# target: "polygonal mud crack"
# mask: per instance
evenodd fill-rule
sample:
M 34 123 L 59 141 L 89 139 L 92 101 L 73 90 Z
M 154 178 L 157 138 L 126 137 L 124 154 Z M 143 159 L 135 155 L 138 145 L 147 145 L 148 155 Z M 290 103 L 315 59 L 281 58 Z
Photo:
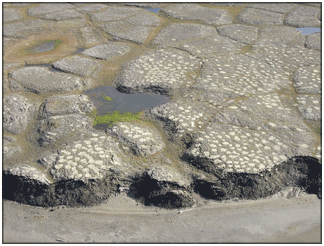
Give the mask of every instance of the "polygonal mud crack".
M 118 123 L 107 130 L 111 135 L 116 136 L 118 140 L 119 140 L 131 148 L 133 152 L 137 155 L 144 156 L 148 156 L 153 155 L 162 150 L 165 146 L 161 136 L 157 130 L 148 128 L 135 123 L 130 123 L 124 122 L 126 123 Z
M 188 53 L 175 49 L 166 50 L 162 49 L 145 55 L 126 63 L 121 73 L 117 79 L 117 89 L 126 93 L 145 92 L 150 91 L 168 95 L 172 94 L 173 90 L 179 89 L 181 85 L 189 86 L 193 83 L 196 76 L 194 71 L 200 67 L 200 60 L 192 56 L 188 55 Z

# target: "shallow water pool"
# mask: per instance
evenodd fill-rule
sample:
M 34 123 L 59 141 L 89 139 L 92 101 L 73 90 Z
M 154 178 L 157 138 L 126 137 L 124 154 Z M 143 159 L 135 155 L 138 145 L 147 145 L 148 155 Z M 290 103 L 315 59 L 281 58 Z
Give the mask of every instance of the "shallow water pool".
M 34 48 L 34 52 L 44 52 L 49 51 L 53 49 L 54 49 L 54 48 L 56 44 L 54 41 L 50 41 L 50 42 L 45 43 L 38 46 Z
M 119 92 L 116 88 L 108 86 L 99 87 L 85 91 L 84 94 L 88 95 L 91 101 L 92 101 L 98 112 L 98 115 L 104 115 L 108 113 L 112 113 L 115 111 L 119 111 L 120 113 L 129 112 L 134 113 L 146 110 L 147 109 L 158 106 L 165 103 L 169 101 L 168 97 L 162 95 L 151 93 L 128 94 Z
M 148 10 L 152 12 L 156 13 L 161 9 L 159 8 L 146 8 L 146 10 Z
M 321 28 L 318 28 L 309 27 L 305 28 L 297 28 L 298 30 L 302 32 L 303 35 L 306 35 L 318 32 L 321 32 Z

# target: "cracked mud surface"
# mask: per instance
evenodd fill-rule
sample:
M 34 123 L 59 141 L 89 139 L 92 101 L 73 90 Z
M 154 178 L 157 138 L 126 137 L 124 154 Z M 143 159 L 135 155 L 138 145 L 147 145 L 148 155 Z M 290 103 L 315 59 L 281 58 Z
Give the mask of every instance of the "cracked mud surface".
M 82 3 L 24 4 L 8 3 L 3 5 L 3 92 L 3 192 L 7 207 L 23 207 L 33 211 L 39 209 L 30 205 L 45 207 L 62 206 L 75 207 L 106 204 L 117 195 L 140 205 L 144 211 L 156 208 L 167 215 L 176 209 L 200 208 L 209 199 L 230 204 L 233 199 L 252 199 L 251 204 L 259 199 L 272 196 L 290 198 L 302 194 L 312 198 L 309 207 L 321 198 L 321 41 L 319 33 L 303 35 L 296 27 L 321 27 L 321 6 L 304 4 L 168 4 L 86 4 Z M 144 109 L 139 119 L 100 126 L 101 130 L 93 128 L 96 105 L 85 92 L 104 86 L 111 86 L 123 93 L 156 93 L 168 97 L 168 102 Z M 116 226 L 116 241 L 141 241 L 141 237 L 129 237 L 134 232 L 129 228 L 124 231 Z M 183 230 L 178 237 L 169 238 L 170 242 L 196 241 L 204 242 L 203 238 L 185 238 Z M 223 238 L 210 238 L 206 241 L 240 241 L 225 233 Z M 145 8 L 160 8 L 154 13 Z M 314 230 L 311 225 L 300 230 Z M 84 242 L 94 240 L 90 234 Z M 110 96 L 105 95 L 109 100 L 99 102 L 109 104 Z M 75 212 L 82 208 L 66 208 Z M 10 233 L 8 241 L 15 241 Z M 262 240 L 272 239 L 270 234 Z M 150 241 L 140 233 L 144 241 Z M 28 240 L 22 231 L 22 238 Z M 9 200 L 28 205 L 17 204 Z M 161 241 L 156 237 L 152 241 Z

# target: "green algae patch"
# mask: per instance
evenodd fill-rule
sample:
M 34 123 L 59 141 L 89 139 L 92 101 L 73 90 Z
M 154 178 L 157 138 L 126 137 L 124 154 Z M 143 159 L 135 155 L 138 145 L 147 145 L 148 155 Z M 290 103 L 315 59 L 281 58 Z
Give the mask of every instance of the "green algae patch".
M 95 110 L 88 114 L 92 117 L 94 118 L 94 126 L 99 125 L 105 125 L 109 126 L 115 123 L 120 122 L 126 122 L 141 121 L 142 119 L 143 112 L 132 113 L 128 112 L 121 113 L 118 111 L 114 111 L 113 113 L 99 116 L 96 110 Z
M 108 96 L 104 96 L 103 98 L 108 101 L 113 101 L 113 99 L 112 98 Z

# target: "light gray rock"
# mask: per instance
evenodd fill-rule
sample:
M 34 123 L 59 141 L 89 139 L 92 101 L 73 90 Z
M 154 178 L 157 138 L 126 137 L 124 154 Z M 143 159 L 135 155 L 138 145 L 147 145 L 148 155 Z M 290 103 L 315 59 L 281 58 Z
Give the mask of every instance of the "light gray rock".
M 15 95 L 11 94 L 4 97 L 3 104 L 3 126 L 4 130 L 14 134 L 18 134 L 25 130 L 27 126 L 32 118 L 36 110 L 36 106 L 30 103 L 29 103 L 27 99 L 19 95 Z
M 32 16 L 44 15 L 56 12 L 63 11 L 70 9 L 74 9 L 75 7 L 71 4 L 60 3 L 50 4 L 47 3 L 43 4 L 39 4 L 39 5 L 28 9 L 28 13 L 31 17 Z
M 160 32 L 155 38 L 152 42 L 152 44 L 156 45 L 159 47 L 163 47 L 163 48 L 171 46 L 176 46 L 184 42 L 199 38 L 207 37 L 216 34 L 216 29 L 208 26 L 198 24 L 176 23 L 177 24 L 172 24 L 161 31 Z
M 215 115 L 214 121 L 226 124 L 236 125 L 241 127 L 245 127 L 252 130 L 261 130 L 266 131 L 269 129 L 276 131 L 288 130 L 307 131 L 308 129 L 299 114 L 294 110 L 284 101 L 284 97 L 280 96 L 275 93 L 271 93 L 271 94 L 254 96 L 244 100 L 242 100 L 238 103 L 224 108 Z
M 9 22 L 19 20 L 23 18 L 23 16 L 21 14 L 19 9 L 9 8 L 4 8 L 3 11 L 3 22 Z
M 271 26 L 269 27 L 265 27 L 261 29 L 260 30 L 258 40 L 261 41 L 269 43 L 278 44 L 292 45 L 296 45 L 304 47 L 305 40 L 305 36 L 298 30 L 296 28 L 285 26 Z
M 41 18 L 53 20 L 60 21 L 58 20 L 75 19 L 80 19 L 84 17 L 84 14 L 81 13 L 73 9 L 69 9 L 58 12 L 50 13 L 42 15 L 41 14 Z
M 104 4 L 94 4 L 90 3 L 92 4 L 82 4 L 82 5 L 77 7 L 77 11 L 78 10 L 82 12 L 91 13 L 100 11 L 106 9 L 108 6 Z
M 87 58 L 76 55 L 74 56 L 63 58 L 63 59 L 56 62 L 54 62 L 52 66 L 56 69 L 66 72 L 78 75 L 85 77 L 91 76 L 92 72 L 93 73 L 101 67 L 99 62 L 93 59 Z
M 115 40 L 127 40 L 132 41 L 138 44 L 140 44 L 144 43 L 148 36 L 154 29 L 154 27 L 148 26 L 142 26 L 138 25 L 134 26 L 129 23 L 126 21 L 121 21 L 117 22 L 113 22 L 103 25 L 102 28 L 105 32 L 113 36 L 114 36 Z
M 167 103 L 149 110 L 145 112 L 145 116 L 150 118 L 160 123 L 168 134 L 171 139 L 174 140 L 181 138 L 188 134 L 191 135 L 202 128 L 209 119 L 211 117 L 211 113 L 205 105 L 202 105 L 196 102 L 194 105 L 194 101 L 190 101 L 191 103 L 183 100 L 179 100 L 179 101 Z
M 129 148 L 137 155 L 142 156 L 150 156 L 162 151 L 165 146 L 165 144 L 159 132 L 155 129 L 143 126 L 137 123 L 120 122 L 115 124 L 115 125 L 108 129 L 109 133 L 114 136 L 121 142 L 122 142 Z
M 240 43 L 229 38 L 218 35 L 213 35 L 199 40 L 189 41 L 184 43 L 180 45 L 180 48 L 187 51 L 191 54 L 197 57 L 202 58 L 208 58 L 224 56 L 227 57 L 237 53 L 241 53 L 243 49 L 246 45 Z
M 310 49 L 321 50 L 322 45 L 321 44 L 321 39 L 322 33 L 320 32 L 316 33 L 313 33 L 306 36 L 306 40 L 305 47 Z
M 17 143 L 17 142 L 16 138 L 11 137 L 7 136 L 3 136 L 3 150 L 2 148 L 3 158 L 5 159 L 9 159 L 12 157 L 17 155 L 17 153 L 21 152 L 21 148 Z
M 289 138 L 279 136 L 270 131 L 256 131 L 250 130 L 237 126 L 215 123 L 213 122 L 204 130 L 197 135 L 192 145 L 186 153 L 186 156 L 191 164 L 210 173 L 218 174 L 218 172 L 233 173 L 258 173 L 264 170 L 270 170 L 275 166 L 287 160 L 296 154 L 295 149 L 299 145 L 292 144 Z M 307 156 L 310 152 L 307 145 L 304 152 Z
M 305 193 L 298 187 L 288 187 L 283 190 L 279 192 L 272 196 L 274 198 L 282 198 L 291 199 L 297 197 L 303 196 Z
M 321 10 L 318 8 L 313 7 L 309 6 L 298 6 L 298 7 L 289 12 L 285 18 L 284 23 L 286 25 L 288 25 L 296 27 L 321 27 L 321 22 L 317 17 Z
M 43 118 L 45 118 L 58 115 L 71 114 L 83 114 L 83 115 L 90 112 L 95 109 L 94 105 L 92 103 L 86 95 L 64 95 L 62 96 L 54 96 L 49 98 L 44 101 L 40 107 L 38 117 Z
M 142 10 L 138 8 L 131 7 L 127 7 L 117 6 L 119 7 L 111 6 L 107 6 L 109 7 L 105 10 L 98 13 L 92 14 L 91 17 L 92 20 L 98 22 L 106 22 L 117 21 L 122 20 L 129 17 L 134 16 L 140 13 Z
M 95 29 L 91 27 L 87 26 L 88 27 L 83 27 L 79 29 L 82 37 L 86 46 L 96 44 L 102 41 L 102 37 L 98 31 L 98 30 Z
M 50 92 L 69 91 L 78 90 L 82 89 L 83 85 L 83 80 L 79 77 L 58 72 L 53 72 L 46 68 L 42 67 L 35 67 L 31 66 L 29 67 L 25 67 L 14 71 L 9 74 L 10 87 L 12 91 L 28 91 L 33 92 L 37 94 L 41 93 Z
M 239 24 L 234 24 L 232 25 L 228 25 L 217 27 L 217 32 L 222 36 L 228 37 L 239 42 L 246 44 L 251 44 L 258 36 L 258 28 L 256 27 Z
M 36 124 L 35 128 L 35 133 L 33 133 L 32 136 L 37 142 L 41 147 L 45 146 L 52 145 L 60 143 L 61 144 L 69 142 L 76 138 L 82 138 L 82 134 L 93 131 L 92 127 L 93 123 L 93 119 L 89 117 L 83 115 L 73 114 L 68 115 L 63 115 L 53 116 L 40 120 Z
M 267 63 L 272 67 L 276 69 L 282 69 L 287 71 L 291 73 L 298 68 L 302 66 L 320 66 L 320 60 L 321 54 L 319 51 L 313 50 L 298 46 L 289 46 L 282 44 L 270 44 L 266 41 L 256 41 L 252 46 L 252 50 L 244 54 L 248 56 L 260 61 Z
M 242 54 L 236 54 L 229 57 L 227 57 L 225 62 L 224 57 L 216 57 L 204 60 L 201 72 L 196 81 L 194 87 L 210 91 L 221 98 L 231 98 L 267 93 L 275 91 L 284 88 L 288 88 L 291 83 L 287 75 L 282 69 L 275 69 L 264 62 L 259 61 Z
M 63 149 L 59 150 L 58 157 L 49 170 L 50 175 L 57 181 L 60 181 L 72 179 L 87 182 L 91 180 L 100 180 L 106 178 L 109 173 L 109 169 L 115 166 L 124 166 L 128 165 L 122 157 L 122 153 L 118 146 L 117 142 L 111 137 L 104 134 L 91 133 L 93 134 L 79 141 L 75 141 Z
M 154 29 L 154 27 L 158 26 L 162 21 L 155 15 L 141 9 L 127 8 L 121 8 L 127 10 L 125 14 L 132 11 L 128 18 L 116 18 L 120 21 L 114 21 L 110 20 L 110 22 L 101 25 L 102 30 L 109 34 L 114 36 L 116 40 L 122 39 L 129 40 L 141 44 L 146 40 L 148 36 Z M 106 17 L 102 20 L 109 21 Z M 104 11 L 98 14 L 105 12 Z
M 283 24 L 283 14 L 268 11 L 259 9 L 251 8 L 245 8 L 237 17 L 236 21 L 241 23 L 258 26 L 273 25 L 278 25 Z
M 34 166 L 28 165 L 30 164 L 26 164 L 18 167 L 11 168 L 5 171 L 5 172 L 8 176 L 8 174 L 15 176 L 17 176 L 20 178 L 24 178 L 32 180 L 35 182 L 46 185 L 48 185 L 52 183 L 49 179 L 45 173 L 38 169 Z
M 299 68 L 295 71 L 293 76 L 293 80 L 295 83 L 295 88 L 297 92 L 297 93 L 304 94 L 321 94 L 321 68 L 320 66 L 308 67 L 304 66 Z
M 218 9 L 203 7 L 196 4 L 182 4 L 178 3 L 162 8 L 161 11 L 175 18 L 185 20 L 194 20 L 203 22 L 210 25 L 221 25 L 228 24 L 232 23 L 232 17 L 228 10 L 224 9 Z
M 283 14 L 286 13 L 298 5 L 291 3 L 256 3 L 254 4 L 249 5 L 250 8 L 254 8 L 261 9 L 274 12 L 281 13 Z
M 191 182 L 191 180 L 178 171 L 168 166 L 161 166 L 163 167 L 156 166 L 146 170 L 146 173 L 151 179 L 155 180 L 160 183 L 171 183 L 175 184 L 180 187 L 186 188 L 190 186 Z
M 320 121 L 321 119 L 321 96 L 317 95 L 298 95 L 296 98 L 298 103 L 298 107 L 301 113 L 304 118 L 309 120 Z
M 156 27 L 160 25 L 161 24 L 161 20 L 157 16 L 150 12 L 149 11 L 141 10 L 141 12 L 135 16 L 133 16 L 129 17 L 126 21 L 130 24 L 136 26 L 143 26 Z
M 107 42 L 109 43 L 99 45 L 86 50 L 82 52 L 84 54 L 98 59 L 107 60 L 120 56 L 122 56 L 126 54 L 131 50 L 130 46 L 123 44 L 112 42 Z
M 173 90 L 180 88 L 180 86 L 190 86 L 194 81 L 195 75 L 194 70 L 199 68 L 200 64 L 200 60 L 190 55 L 186 52 L 176 49 L 170 49 L 168 50 L 158 50 L 136 58 L 126 63 L 116 80 L 116 83 L 119 90 L 129 93 L 140 92 L 157 92 L 161 94 L 172 94 Z
M 10 91 L 9 86 L 9 82 L 8 77 L 7 75 L 3 75 L 2 86 L 3 92 L 5 93 Z
M 19 22 L 15 22 L 4 24 L 3 29 L 3 34 L 5 37 L 20 38 L 26 38 L 34 35 L 38 35 L 41 33 L 51 33 L 66 30 L 70 31 L 75 28 L 75 29 L 80 28 L 86 24 L 82 21 L 74 19 L 70 20 L 64 20 L 60 21 L 48 20 L 30 20 Z

